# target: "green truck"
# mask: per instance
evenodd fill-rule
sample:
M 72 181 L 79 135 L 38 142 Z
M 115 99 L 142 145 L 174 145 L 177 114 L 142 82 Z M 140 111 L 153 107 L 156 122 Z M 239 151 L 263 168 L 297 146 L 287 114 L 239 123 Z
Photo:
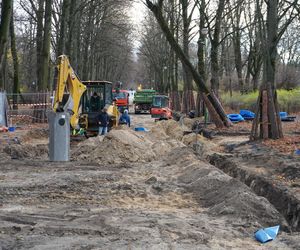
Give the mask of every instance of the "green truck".
M 148 112 L 150 113 L 153 97 L 156 93 L 156 91 L 152 89 L 144 89 L 142 90 L 137 90 L 134 96 L 134 104 L 135 114 L 137 114 L 143 112 Z

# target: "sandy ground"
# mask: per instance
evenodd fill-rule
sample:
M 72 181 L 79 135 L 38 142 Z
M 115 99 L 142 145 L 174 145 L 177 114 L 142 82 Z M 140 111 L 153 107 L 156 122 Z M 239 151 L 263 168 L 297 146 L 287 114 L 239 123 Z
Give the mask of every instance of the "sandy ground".
M 181 127 L 174 121 L 154 123 L 148 114 L 132 116 L 134 125 L 147 127 L 150 132 L 137 132 L 125 127 L 113 130 L 104 138 L 92 138 L 72 145 L 72 160 L 67 163 L 52 163 L 48 161 L 47 140 L 47 130 L 43 129 L 10 135 L 3 138 L 0 148 L 0 249 L 300 249 L 300 236 L 298 232 L 289 233 L 290 226 L 282 214 L 266 199 L 257 195 L 247 186 L 208 163 L 208 157 L 214 153 L 223 153 L 226 145 L 247 141 L 246 137 L 231 138 L 219 137 L 211 141 L 199 135 L 184 133 L 190 130 L 188 122 Z M 260 227 L 280 225 L 282 229 L 276 240 L 263 245 L 254 240 L 253 233 Z M 234 154 L 238 152 L 225 152 Z

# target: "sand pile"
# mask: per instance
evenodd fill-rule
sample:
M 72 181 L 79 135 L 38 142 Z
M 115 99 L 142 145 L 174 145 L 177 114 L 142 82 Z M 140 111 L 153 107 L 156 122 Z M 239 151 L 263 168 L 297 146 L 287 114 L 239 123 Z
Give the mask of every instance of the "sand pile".
M 22 141 L 29 141 L 33 139 L 44 139 L 49 137 L 49 130 L 47 129 L 34 129 L 29 131 L 22 137 Z
M 72 150 L 72 160 L 96 162 L 100 164 L 119 164 L 125 162 L 146 162 L 158 159 L 158 157 L 170 151 L 175 147 L 184 145 L 183 144 L 173 139 L 159 140 L 153 139 L 150 134 L 142 132 L 137 132 L 127 128 L 120 130 L 112 130 L 108 135 L 103 138 L 100 137 L 90 138 L 84 142 L 80 143 L 77 147 Z
M 192 130 L 183 124 L 181 127 L 180 123 L 173 120 L 168 120 L 166 121 L 160 121 L 151 129 L 151 133 L 157 138 L 166 140 L 171 139 L 181 142 L 185 145 L 194 148 L 197 154 L 201 156 L 205 156 L 211 153 L 215 149 L 216 145 L 208 139 L 199 134 L 196 134 L 190 131 Z M 195 119 L 184 118 L 184 121 L 187 121 L 187 125 L 191 126 L 195 121 Z
M 209 155 L 210 155 L 217 150 L 217 145 L 210 140 L 206 138 L 199 134 L 196 135 L 195 133 L 192 133 L 185 135 L 182 140 L 182 141 L 184 144 L 193 148 L 196 154 L 200 156 L 205 158 Z
M 154 153 L 156 156 L 157 159 L 160 156 L 162 156 L 168 153 L 172 150 L 179 147 L 183 147 L 184 145 L 183 143 L 177 140 L 170 138 L 167 139 L 163 141 L 162 140 L 154 143 L 153 144 L 151 148 Z
M 3 148 L 3 153 L 4 153 L 9 157 L 12 159 L 16 159 L 20 160 L 25 159 L 48 159 L 48 146 L 47 144 L 35 145 L 25 145 L 17 144 L 15 145 L 9 145 Z
M 182 141 L 184 144 L 190 146 L 194 144 L 194 143 L 201 142 L 208 142 L 208 140 L 206 138 L 199 134 L 196 135 L 195 133 L 190 133 L 188 134 L 184 136 L 183 135 Z
M 267 199 L 255 195 L 249 187 L 225 174 L 215 167 L 209 164 L 199 161 L 192 151 L 187 148 L 173 150 L 166 158 L 166 164 L 171 165 L 179 183 L 185 186 L 188 191 L 192 192 L 198 203 L 207 208 L 208 213 L 219 216 L 226 215 L 238 223 L 245 223 L 256 228 L 260 226 L 270 226 L 280 224 L 286 229 L 288 224 L 284 218 Z M 176 169 L 176 166 L 180 166 L 180 169 Z
M 184 117 L 183 122 L 183 123 L 187 128 L 191 130 L 194 124 L 198 121 L 202 121 L 204 119 L 201 117 L 197 117 L 192 119 L 187 117 Z
M 155 138 L 160 140 L 164 140 L 170 138 L 166 133 L 164 129 L 160 123 L 162 122 L 158 122 L 155 126 L 151 128 L 151 135 Z
M 180 126 L 180 124 L 174 120 L 166 120 L 168 121 L 163 121 L 157 122 L 156 126 L 158 129 L 162 129 L 166 135 L 174 139 L 181 141 L 184 135 L 184 131 L 188 131 L 189 129 L 185 126 Z

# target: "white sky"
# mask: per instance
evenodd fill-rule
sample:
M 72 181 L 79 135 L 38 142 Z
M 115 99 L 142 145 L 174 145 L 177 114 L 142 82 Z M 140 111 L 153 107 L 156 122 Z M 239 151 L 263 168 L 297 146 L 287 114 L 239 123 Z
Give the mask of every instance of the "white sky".
M 129 12 L 132 22 L 134 26 L 135 31 L 135 35 L 136 39 L 134 43 L 135 49 L 134 48 L 134 53 L 136 53 L 140 44 L 139 40 L 138 42 L 139 34 L 140 30 L 141 32 L 142 27 L 142 23 L 145 16 L 145 14 L 147 10 L 147 8 L 143 2 L 145 1 L 143 0 L 133 0 L 133 5 L 130 11 Z M 136 55 L 135 56 L 136 58 Z
M 145 15 L 145 13 L 147 9 L 143 2 L 145 2 L 142 0 L 133 0 L 133 5 L 129 13 L 132 20 L 135 25 L 138 25 L 142 22 Z

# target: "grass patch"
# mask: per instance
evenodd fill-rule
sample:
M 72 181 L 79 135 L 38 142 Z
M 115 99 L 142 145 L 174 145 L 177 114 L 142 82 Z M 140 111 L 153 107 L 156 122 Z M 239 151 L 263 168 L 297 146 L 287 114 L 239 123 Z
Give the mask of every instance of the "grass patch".
M 238 92 L 233 92 L 232 96 L 230 96 L 230 93 L 222 93 L 221 95 L 221 99 L 224 106 L 229 108 L 235 111 L 239 111 L 241 109 L 248 109 L 254 111 L 255 111 L 256 104 L 258 96 L 258 91 L 254 92 L 252 92 L 248 94 L 242 95 Z M 277 90 L 280 109 L 280 111 L 285 111 L 289 113 L 300 112 L 300 90 L 298 87 L 297 89 L 291 90 L 282 90 L 284 89 Z

